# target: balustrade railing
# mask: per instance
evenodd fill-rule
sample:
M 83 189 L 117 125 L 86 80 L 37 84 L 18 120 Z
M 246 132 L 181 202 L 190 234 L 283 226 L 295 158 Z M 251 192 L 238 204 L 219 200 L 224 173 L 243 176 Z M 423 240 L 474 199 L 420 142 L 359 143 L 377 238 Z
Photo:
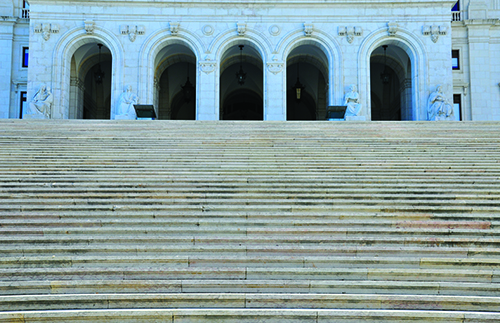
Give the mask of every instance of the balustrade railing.
M 452 21 L 462 21 L 463 17 L 462 18 L 463 12 L 461 11 L 452 11 Z
M 29 19 L 30 14 L 30 10 L 27 8 L 22 8 L 21 11 L 21 18 L 25 19 Z

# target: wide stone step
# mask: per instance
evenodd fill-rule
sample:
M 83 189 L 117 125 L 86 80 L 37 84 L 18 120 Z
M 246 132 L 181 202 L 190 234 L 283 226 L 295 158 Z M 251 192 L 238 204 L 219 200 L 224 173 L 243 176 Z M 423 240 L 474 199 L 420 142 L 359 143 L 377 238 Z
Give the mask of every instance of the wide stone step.
M 404 295 L 346 294 L 262 294 L 198 293 L 168 294 L 163 293 L 159 294 L 102 294 L 52 295 L 0 296 L 0 311 L 19 311 L 36 310 L 42 308 L 46 310 L 105 309 L 148 309 L 155 308 L 160 309 L 193 308 L 208 309 L 212 308 L 269 309 L 300 309 L 304 308 L 325 309 L 373 309 L 396 310 L 403 309 L 434 310 L 438 308 L 442 311 L 462 311 L 495 312 L 500 311 L 500 298 L 479 296 L 474 297 L 464 296 Z
M 500 260 L 483 257 L 451 257 L 450 255 L 437 258 L 407 256 L 403 257 L 345 257 L 326 256 L 322 257 L 306 256 L 302 257 L 282 256 L 235 256 L 231 257 L 226 255 L 186 256 L 173 255 L 169 256 L 160 256 L 134 255 L 130 254 L 125 256 L 113 256 L 109 255 L 101 256 L 58 256 L 54 255 L 46 256 L 1 257 L 0 262 L 0 268 L 87 268 L 128 267 L 132 265 L 177 267 L 181 268 L 196 267 L 203 267 L 216 268 L 227 267 L 234 268 L 238 267 L 285 268 L 370 268 L 437 269 L 456 269 L 473 270 L 481 269 L 496 270 L 500 269 Z
M 351 280 L 346 281 L 338 280 L 250 280 L 226 280 L 222 279 L 212 280 L 207 279 L 201 280 L 108 280 L 84 280 L 20 281 L 15 284 L 11 282 L 0 282 L 0 295 L 42 295 L 124 293 L 234 293 L 238 294 L 245 293 L 277 293 L 282 294 L 291 293 L 314 294 L 320 293 L 325 294 L 351 294 L 420 295 L 438 295 L 489 296 L 498 297 L 499 283 L 483 283 L 403 281 Z
M 104 322 L 136 323 L 149 322 L 186 323 L 207 322 L 230 323 L 250 323 L 259 322 L 282 323 L 317 323 L 336 322 L 341 323 L 364 322 L 390 322 L 399 323 L 403 322 L 440 323 L 497 323 L 500 319 L 500 314 L 488 312 L 479 312 L 420 310 L 407 310 L 403 309 L 391 310 L 348 310 L 294 309 L 224 309 L 127 309 L 115 310 L 111 309 L 54 311 L 26 311 L 4 312 L 0 313 L 0 319 L 9 322 L 19 321 L 24 322 L 57 322 L 65 320 L 77 323 L 82 322 Z

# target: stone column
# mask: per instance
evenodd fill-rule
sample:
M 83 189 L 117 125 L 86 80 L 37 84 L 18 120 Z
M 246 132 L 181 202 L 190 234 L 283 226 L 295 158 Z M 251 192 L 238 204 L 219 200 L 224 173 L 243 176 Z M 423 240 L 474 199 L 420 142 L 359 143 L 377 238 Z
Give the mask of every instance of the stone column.
M 0 103 L 0 118 L 9 118 L 9 113 L 11 100 L 12 76 L 13 48 L 13 27 L 15 23 L 15 18 L 8 18 L 0 21 L 0 48 L 2 48 L 0 55 L 0 78 L 3 82 L 0 82 Z
M 219 91 L 219 68 L 216 62 L 211 60 L 200 61 L 196 81 L 196 120 L 219 120 Z
M 286 76 L 284 70 L 284 62 L 279 62 L 276 59 L 266 64 L 266 69 L 264 73 L 264 120 L 269 121 L 285 121 L 287 117 L 286 114 Z
M 491 120 L 491 88 L 490 45 L 490 26 L 487 20 L 470 20 L 465 22 L 467 24 L 469 40 L 469 45 L 468 43 L 470 66 L 474 66 L 470 70 L 470 96 L 472 111 L 472 121 L 484 121 Z

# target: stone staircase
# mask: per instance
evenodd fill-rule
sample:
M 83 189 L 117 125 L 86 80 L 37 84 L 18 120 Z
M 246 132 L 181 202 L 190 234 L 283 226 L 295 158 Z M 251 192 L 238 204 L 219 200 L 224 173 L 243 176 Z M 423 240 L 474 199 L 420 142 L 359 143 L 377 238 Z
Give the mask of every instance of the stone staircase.
M 412 322 L 500 322 L 500 123 L 321 122 L 63 121 L 0 120 L 0 322 Z

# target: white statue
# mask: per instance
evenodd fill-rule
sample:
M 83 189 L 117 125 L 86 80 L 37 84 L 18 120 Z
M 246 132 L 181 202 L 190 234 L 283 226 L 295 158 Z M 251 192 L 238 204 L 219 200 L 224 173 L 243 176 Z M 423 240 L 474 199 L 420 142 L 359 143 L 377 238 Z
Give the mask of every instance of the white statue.
M 428 100 L 427 113 L 427 117 L 429 121 L 455 120 L 454 114 L 453 107 L 448 101 L 442 92 L 442 86 L 438 85 L 435 92 L 431 93 Z
M 117 119 L 136 119 L 136 114 L 135 110 L 134 105 L 138 104 L 138 96 L 132 92 L 132 87 L 130 85 L 126 87 L 124 92 L 119 96 L 117 107 L 117 112 L 116 116 L 120 118 Z
M 350 86 L 350 92 L 345 93 L 344 101 L 344 105 L 347 106 L 345 114 L 345 117 L 354 117 L 358 116 L 362 108 L 362 104 L 361 106 L 360 101 L 359 93 L 357 92 L 357 88 L 354 84 Z
M 50 88 L 43 84 L 38 91 L 34 96 L 32 100 L 29 105 L 29 109 L 26 115 L 30 115 L 30 118 L 35 118 L 39 119 L 46 118 L 50 118 L 52 104 L 53 102 L 53 96 L 51 92 Z

